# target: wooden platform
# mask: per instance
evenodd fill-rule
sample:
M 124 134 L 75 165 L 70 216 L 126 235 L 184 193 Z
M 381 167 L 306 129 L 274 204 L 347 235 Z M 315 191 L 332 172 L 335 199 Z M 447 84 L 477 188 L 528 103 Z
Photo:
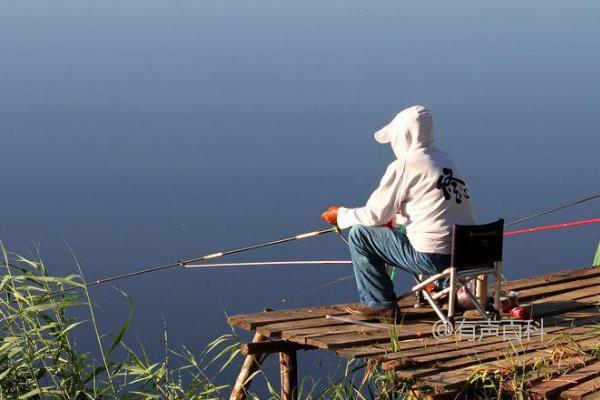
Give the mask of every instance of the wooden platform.
M 436 319 L 430 307 L 414 308 L 414 297 L 403 300 L 404 321 L 400 326 L 384 325 L 376 321 L 358 318 L 345 313 L 343 304 L 308 308 L 244 314 L 229 317 L 229 325 L 256 332 L 255 342 L 242 345 L 242 353 L 251 355 L 281 352 L 288 357 L 291 353 L 295 364 L 295 349 L 324 349 L 347 359 L 358 358 L 377 363 L 387 370 L 393 370 L 399 378 L 410 384 L 414 398 L 462 398 L 488 383 L 503 393 L 521 393 L 530 398 L 551 398 L 574 399 L 600 398 L 600 267 L 588 267 L 505 282 L 502 289 L 519 291 L 520 304 L 529 306 L 534 320 L 544 326 L 532 325 L 528 336 L 525 332 L 527 325 L 518 328 L 506 321 L 501 324 L 482 324 L 476 322 L 477 318 L 460 326 L 454 334 L 440 338 L 433 336 L 432 328 Z M 327 315 L 344 318 L 352 321 L 328 320 Z M 294 398 L 293 393 L 288 393 L 284 398 Z M 293 392 L 293 387 L 287 387 L 287 391 Z M 516 332 L 520 328 L 520 341 Z M 294 371 L 295 365 L 287 365 Z

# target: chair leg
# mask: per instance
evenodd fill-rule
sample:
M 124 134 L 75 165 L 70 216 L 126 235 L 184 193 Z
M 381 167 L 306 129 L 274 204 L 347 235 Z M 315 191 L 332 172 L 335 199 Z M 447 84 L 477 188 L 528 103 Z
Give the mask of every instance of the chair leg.
M 423 290 L 418 290 L 415 292 L 416 298 L 416 302 L 414 306 L 416 308 L 418 308 L 424 305 Z M 418 281 L 420 282 L 424 280 L 423 274 L 419 274 L 418 277 Z
M 487 274 L 483 274 L 476 277 L 475 284 L 475 291 L 479 304 L 485 309 L 487 305 L 488 293 L 488 278 Z
M 443 312 L 439 307 L 437 303 L 431 296 L 429 292 L 425 291 L 423 291 L 423 295 L 439 318 L 439 319 L 445 323 L 453 323 L 453 319 L 450 316 L 446 317 Z
M 471 291 L 465 288 L 465 292 L 471 300 L 471 301 L 480 314 L 484 319 L 488 319 L 490 318 L 487 314 L 485 310 L 480 303 L 477 297 L 471 293 Z M 474 278 L 477 279 L 479 278 Z
M 443 313 L 435 299 L 433 299 L 430 293 L 425 290 L 416 290 L 415 293 L 417 295 L 420 293 L 421 296 L 425 298 L 439 318 L 441 320 L 445 323 L 450 323 L 449 318 Z M 418 274 L 412 274 L 414 279 L 417 283 L 421 283 L 423 280 L 423 274 L 416 275 Z
M 453 323 L 454 319 L 456 293 L 457 295 L 456 268 L 451 266 L 449 279 L 450 291 L 448 295 L 448 320 Z

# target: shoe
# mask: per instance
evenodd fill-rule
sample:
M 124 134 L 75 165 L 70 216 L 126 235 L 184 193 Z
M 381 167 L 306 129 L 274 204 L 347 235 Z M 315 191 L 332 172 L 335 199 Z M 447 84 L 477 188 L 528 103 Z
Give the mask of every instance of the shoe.
M 394 323 L 398 320 L 401 313 L 395 306 L 384 308 L 374 307 L 370 307 L 360 303 L 355 303 L 351 305 L 346 306 L 344 310 L 350 314 L 362 317 L 370 317 L 379 319 L 382 323 Z

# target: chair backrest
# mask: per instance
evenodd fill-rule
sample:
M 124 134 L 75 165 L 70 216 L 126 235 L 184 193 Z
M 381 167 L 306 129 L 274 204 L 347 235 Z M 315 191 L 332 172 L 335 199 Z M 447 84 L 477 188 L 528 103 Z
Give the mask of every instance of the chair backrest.
M 466 270 L 486 267 L 502 260 L 504 220 L 500 219 L 495 222 L 483 225 L 454 225 L 453 230 L 451 265 L 458 270 Z

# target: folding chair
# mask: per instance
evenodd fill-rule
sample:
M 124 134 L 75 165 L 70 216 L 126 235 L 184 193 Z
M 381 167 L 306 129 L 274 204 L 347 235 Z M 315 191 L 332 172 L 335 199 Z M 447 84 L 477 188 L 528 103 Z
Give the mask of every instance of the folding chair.
M 457 225 L 453 226 L 451 262 L 450 267 L 438 274 L 426 278 L 421 275 L 413 274 L 417 284 L 411 288 L 411 292 L 422 296 L 431 306 L 442 322 L 454 324 L 455 304 L 458 288 L 463 287 L 476 308 L 484 319 L 491 319 L 494 315 L 489 315 L 476 297 L 467 287 L 467 283 L 481 275 L 495 274 L 495 281 L 494 308 L 499 311 L 500 288 L 502 273 L 502 253 L 504 220 L 500 219 L 495 222 L 483 225 Z M 427 285 L 449 277 L 449 286 L 440 291 L 431 293 L 426 290 Z M 445 315 L 437 301 L 448 296 L 448 307 Z M 487 288 L 483 296 L 487 300 Z

